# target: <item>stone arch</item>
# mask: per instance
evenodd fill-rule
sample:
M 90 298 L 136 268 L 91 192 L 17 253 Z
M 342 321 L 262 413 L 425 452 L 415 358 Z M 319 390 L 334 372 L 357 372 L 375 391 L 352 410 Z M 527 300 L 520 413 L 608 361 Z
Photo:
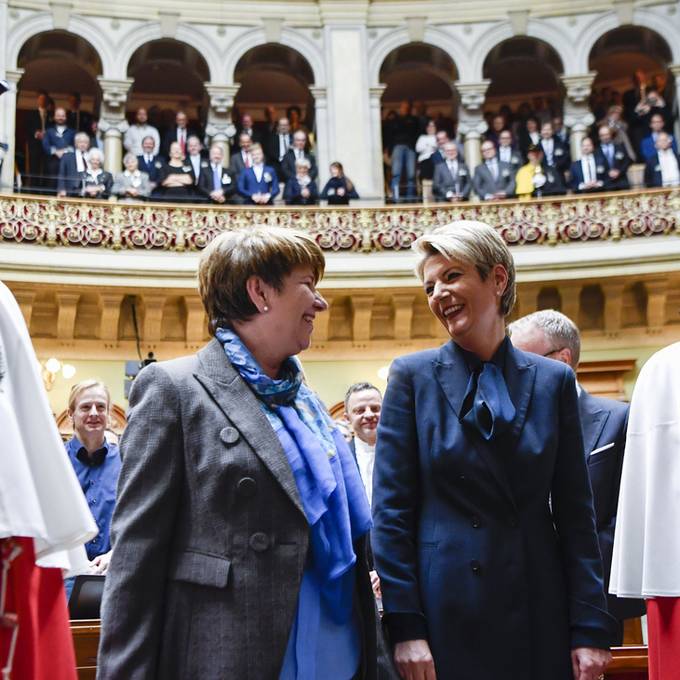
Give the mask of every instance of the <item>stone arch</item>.
M 318 46 L 295 30 L 283 28 L 278 43 L 299 53 L 308 63 L 314 76 L 314 85 L 318 87 L 325 87 L 326 77 L 323 54 Z M 257 27 L 243 33 L 230 44 L 227 51 L 222 60 L 221 72 L 225 78 L 225 82 L 229 84 L 234 83 L 234 76 L 238 63 L 245 54 L 252 49 L 273 42 L 268 40 L 263 28 Z

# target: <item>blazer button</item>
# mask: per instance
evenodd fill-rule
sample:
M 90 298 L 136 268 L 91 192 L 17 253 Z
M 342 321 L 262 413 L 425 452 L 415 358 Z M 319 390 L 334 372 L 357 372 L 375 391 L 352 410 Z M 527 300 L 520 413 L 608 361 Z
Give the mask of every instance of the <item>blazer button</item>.
M 237 491 L 241 496 L 246 497 L 251 497 L 255 494 L 257 486 L 256 482 L 253 478 L 249 477 L 244 477 L 238 481 L 237 486 Z
M 478 560 L 473 560 L 470 562 L 470 566 L 472 571 L 475 575 L 479 575 L 481 572 L 481 565 Z
M 472 527 L 475 528 L 479 528 L 481 525 L 481 523 L 478 517 L 474 516 L 471 521 Z
M 266 533 L 261 532 L 257 532 L 252 535 L 249 540 L 249 544 L 252 549 L 257 552 L 263 552 L 269 548 L 270 540 Z
M 514 528 L 518 527 L 518 525 L 519 523 L 517 518 L 515 517 L 511 517 L 509 521 L 510 527 Z
M 232 444 L 239 440 L 239 432 L 235 428 L 231 427 L 226 427 L 221 430 L 220 434 L 220 438 L 224 444 Z

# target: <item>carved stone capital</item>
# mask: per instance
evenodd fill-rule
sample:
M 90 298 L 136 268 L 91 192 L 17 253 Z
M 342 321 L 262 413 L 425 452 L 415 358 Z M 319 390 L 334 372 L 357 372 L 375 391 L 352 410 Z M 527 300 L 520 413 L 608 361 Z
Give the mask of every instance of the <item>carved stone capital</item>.
M 469 82 L 455 81 L 453 84 L 459 95 L 462 108 L 469 112 L 481 112 L 484 103 L 486 98 L 486 92 L 490 84 L 490 80 L 484 80 L 479 82 Z
M 235 97 L 241 85 L 213 85 L 207 84 L 206 89 L 210 98 L 210 107 L 212 112 L 221 115 L 230 114 L 233 107 Z
M 21 79 L 25 71 L 25 70 L 20 68 L 13 70 L 5 70 L 5 80 L 10 84 L 16 86 Z M 11 89 L 17 89 L 15 87 Z
M 585 104 L 590 96 L 593 82 L 597 74 L 595 71 L 583 74 L 562 76 L 561 80 L 565 87 L 567 99 L 574 104 Z
M 379 103 L 384 92 L 388 85 L 383 84 L 379 84 L 379 85 L 369 88 L 369 95 L 371 100 L 377 100 Z
M 316 106 L 325 103 L 327 99 L 327 88 L 325 87 L 310 85 L 309 90 L 315 101 Z
M 680 64 L 673 64 L 669 66 L 669 69 L 671 73 L 676 79 L 680 78 Z

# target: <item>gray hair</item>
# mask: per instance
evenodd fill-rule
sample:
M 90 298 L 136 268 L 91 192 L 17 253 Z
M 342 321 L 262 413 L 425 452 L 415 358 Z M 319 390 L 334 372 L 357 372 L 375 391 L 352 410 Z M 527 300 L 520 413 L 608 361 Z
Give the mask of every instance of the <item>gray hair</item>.
M 77 132 L 74 138 L 74 142 L 78 142 L 80 140 L 85 140 L 89 143 L 90 143 L 90 139 L 89 135 L 85 132 Z
M 134 153 L 129 152 L 124 155 L 123 160 L 123 164 L 126 165 L 128 161 L 133 160 L 137 161 L 137 157 Z
M 413 249 L 420 256 L 415 269 L 417 274 L 422 282 L 425 262 L 430 256 L 441 255 L 450 260 L 457 259 L 475 267 L 482 280 L 486 280 L 494 266 L 500 264 L 505 268 L 508 278 L 506 287 L 501 298 L 500 312 L 504 317 L 511 313 L 515 303 L 516 290 L 514 261 L 506 243 L 494 228 L 482 222 L 467 220 L 459 220 L 438 228 L 433 231 L 418 238 L 413 245 Z
M 104 156 L 100 149 L 98 147 L 94 147 L 87 152 L 88 159 L 90 159 L 96 156 L 103 165 L 104 157 Z
M 567 347 L 571 353 L 573 369 L 579 364 L 581 344 L 579 329 L 572 320 L 560 312 L 552 309 L 536 311 L 519 319 L 509 325 L 508 330 L 511 336 L 515 331 L 520 332 L 533 328 L 539 329 L 554 346 L 555 350 Z
M 308 170 L 311 169 L 311 164 L 309 160 L 304 158 L 302 159 L 296 160 L 295 165 L 297 167 L 304 167 L 308 169 Z

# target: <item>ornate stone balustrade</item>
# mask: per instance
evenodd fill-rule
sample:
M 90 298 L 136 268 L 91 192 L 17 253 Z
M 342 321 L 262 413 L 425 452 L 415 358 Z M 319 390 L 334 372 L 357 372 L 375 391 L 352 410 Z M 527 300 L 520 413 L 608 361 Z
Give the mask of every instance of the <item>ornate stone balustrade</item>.
M 614 241 L 680 232 L 680 189 L 671 189 L 519 201 L 379 207 L 246 208 L 150 203 L 135 204 L 71 199 L 57 199 L 24 195 L 0 195 L 0 241 L 58 246 L 74 246 L 134 250 L 196 251 L 202 248 L 221 231 L 257 225 L 276 225 L 310 232 L 324 250 L 366 252 L 405 250 L 420 234 L 456 219 L 471 219 L 485 221 L 495 226 L 510 245 L 537 244 L 551 245 L 600 240 Z

